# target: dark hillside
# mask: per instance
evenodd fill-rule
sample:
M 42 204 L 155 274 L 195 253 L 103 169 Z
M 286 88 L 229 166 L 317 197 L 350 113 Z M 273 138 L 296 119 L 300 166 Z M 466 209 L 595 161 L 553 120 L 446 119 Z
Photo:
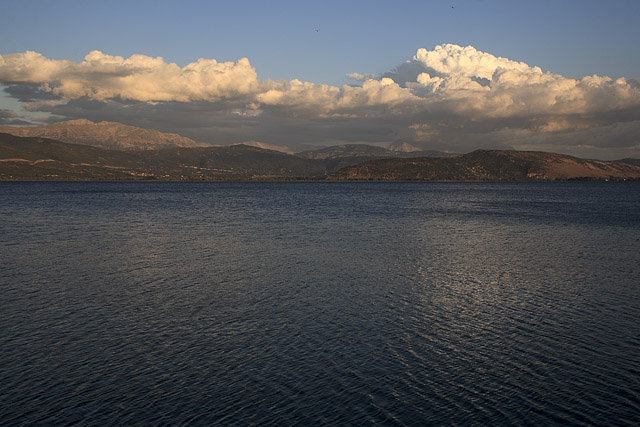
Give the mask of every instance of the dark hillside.
M 413 180 L 436 181 L 530 181 L 534 180 L 611 179 L 640 179 L 640 167 L 622 163 L 584 160 L 569 156 L 551 153 L 486 150 L 478 150 L 464 155 L 448 158 L 385 159 L 370 161 L 341 169 L 330 175 L 330 179 L 341 180 Z

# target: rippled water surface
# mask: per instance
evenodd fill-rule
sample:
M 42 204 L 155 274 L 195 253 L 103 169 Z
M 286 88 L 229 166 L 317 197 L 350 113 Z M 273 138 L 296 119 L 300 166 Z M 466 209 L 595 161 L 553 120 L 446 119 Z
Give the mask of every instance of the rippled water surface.
M 345 424 L 414 425 L 437 424 L 640 424 L 640 184 L 600 183 L 490 184 L 380 183 L 128 183 L 0 182 L 0 424 L 40 424 L 145 425 Z

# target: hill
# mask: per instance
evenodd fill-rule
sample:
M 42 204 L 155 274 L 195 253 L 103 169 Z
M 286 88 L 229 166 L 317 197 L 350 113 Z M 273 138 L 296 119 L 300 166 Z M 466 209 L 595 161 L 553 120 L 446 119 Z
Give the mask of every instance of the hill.
M 640 159 L 636 158 L 626 158 L 619 160 L 616 162 L 624 163 L 637 166 L 640 166 Z
M 40 137 L 20 137 L 0 133 L 0 179 L 43 179 L 101 180 L 122 179 L 202 180 L 257 179 L 322 179 L 327 177 L 333 180 L 413 180 L 436 181 L 526 181 L 582 179 L 587 180 L 625 180 L 640 179 L 640 166 L 619 162 L 588 160 L 553 153 L 479 150 L 468 154 L 449 157 L 386 158 L 367 161 L 368 154 L 385 148 L 360 145 L 357 149 L 343 148 L 346 152 L 364 153 L 361 157 L 327 157 L 323 159 L 307 158 L 246 145 L 236 145 L 224 147 L 187 147 L 133 151 L 107 150 L 79 144 L 71 144 Z M 359 158 L 360 162 L 333 172 L 335 165 L 344 160 L 355 161 Z
M 588 180 L 631 180 L 640 179 L 640 167 L 624 163 L 586 160 L 559 154 L 540 152 L 529 152 L 490 150 L 478 150 L 468 154 L 447 158 L 388 159 L 374 160 L 343 168 L 330 175 L 329 178 L 335 180 L 391 180 L 456 181 L 538 181 L 583 179 Z
M 346 144 L 342 145 L 333 146 L 311 151 L 296 153 L 297 156 L 308 159 L 322 160 L 326 165 L 328 171 L 333 171 L 349 166 L 376 159 L 395 158 L 434 157 L 446 157 L 454 155 L 438 151 L 415 151 L 409 144 L 391 145 L 386 148 L 364 144 Z
M 304 159 L 275 151 L 243 145 L 224 147 L 203 147 L 132 151 L 107 150 L 76 144 L 69 144 L 45 138 L 18 137 L 0 133 L 0 179 L 63 179 L 86 180 L 136 179 L 193 180 L 246 179 L 269 179 L 280 178 L 291 179 L 300 177 L 311 178 L 323 177 L 325 173 L 324 165 L 317 161 Z
M 314 159 L 360 158 L 376 158 L 399 157 L 447 157 L 455 155 L 439 151 L 423 151 L 403 142 L 402 144 L 391 144 L 387 148 L 364 144 L 348 144 L 332 146 L 310 151 L 296 153 L 297 156 Z
M 83 119 L 55 123 L 46 126 L 24 127 L 0 126 L 0 132 L 10 134 L 15 136 L 49 138 L 68 143 L 85 145 L 114 150 L 148 150 L 181 147 L 197 147 L 197 143 L 191 139 L 172 133 L 164 133 L 154 130 L 125 125 L 120 123 L 103 121 L 98 123 Z

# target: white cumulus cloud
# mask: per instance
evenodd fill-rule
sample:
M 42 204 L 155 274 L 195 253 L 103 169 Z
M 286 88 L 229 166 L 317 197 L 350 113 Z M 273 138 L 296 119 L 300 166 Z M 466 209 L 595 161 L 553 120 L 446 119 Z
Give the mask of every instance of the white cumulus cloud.
M 49 59 L 38 53 L 30 51 L 23 53 L 0 56 L 0 81 L 11 83 L 40 84 L 45 91 L 66 99 L 85 97 L 96 100 L 119 99 L 147 102 L 168 101 L 188 102 L 193 101 L 212 101 L 244 95 L 252 93 L 258 86 L 257 75 L 247 59 L 243 58 L 235 62 L 218 62 L 213 59 L 200 59 L 181 68 L 174 63 L 167 63 L 160 57 L 154 58 L 143 55 L 133 55 L 128 58 L 108 55 L 98 51 L 92 51 L 80 63 L 64 60 Z
M 87 98 L 100 101 L 114 99 L 148 102 L 176 101 L 181 102 L 244 99 L 249 103 L 289 108 L 291 113 L 324 116 L 349 111 L 350 115 L 358 115 L 358 110 L 373 107 L 387 107 L 392 114 L 399 108 L 403 111 L 432 111 L 436 108 L 476 119 L 486 118 L 559 114 L 587 114 L 626 108 L 640 105 L 640 89 L 623 78 L 615 80 L 608 77 L 592 76 L 575 79 L 543 71 L 538 67 L 481 52 L 471 46 L 463 47 L 447 43 L 431 50 L 419 49 L 406 66 L 417 72 L 413 80 L 398 81 L 392 73 L 379 78 L 353 73 L 351 77 L 363 82 L 359 85 L 332 86 L 297 80 L 258 82 L 256 71 L 245 57 L 235 62 L 218 62 L 213 59 L 200 59 L 183 67 L 165 62 L 163 58 L 135 55 L 125 58 L 92 51 L 80 62 L 48 59 L 36 51 L 0 56 L 0 81 L 7 83 L 38 84 L 46 92 L 64 99 Z
M 492 78 L 494 72 L 498 69 L 514 70 L 526 73 L 532 71 L 538 73 L 543 72 L 537 67 L 529 67 L 526 63 L 513 61 L 505 58 L 497 57 L 493 55 L 479 51 L 471 46 L 463 47 L 452 44 L 438 45 L 431 52 L 423 48 L 418 50 L 413 59 L 417 62 L 440 73 L 448 75 L 460 75 L 468 77 L 476 77 L 488 79 Z
M 408 83 L 416 92 L 421 92 L 425 103 L 443 101 L 454 111 L 463 112 L 476 118 L 526 116 L 557 114 L 589 114 L 631 107 L 640 106 L 640 90 L 625 79 L 613 80 L 609 77 L 589 76 L 579 79 L 568 78 L 548 72 L 544 72 L 538 67 L 481 52 L 471 46 L 463 47 L 449 44 L 437 47 L 431 51 L 419 49 L 412 61 L 423 66 L 425 70 L 416 78 L 416 84 Z

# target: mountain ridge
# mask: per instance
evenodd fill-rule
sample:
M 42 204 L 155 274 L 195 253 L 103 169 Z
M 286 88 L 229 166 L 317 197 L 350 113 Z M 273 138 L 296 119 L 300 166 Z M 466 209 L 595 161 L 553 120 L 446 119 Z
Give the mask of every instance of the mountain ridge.
M 22 137 L 38 137 L 52 139 L 67 143 L 86 145 L 106 149 L 127 151 L 146 150 L 179 147 L 197 147 L 197 143 L 189 138 L 173 133 L 165 133 L 155 130 L 126 125 L 120 123 L 107 121 L 95 122 L 85 119 L 77 119 L 40 126 L 28 127 L 0 126 L 0 132 Z
M 536 151 L 494 150 L 477 150 L 466 154 L 445 158 L 382 159 L 369 161 L 343 168 L 329 175 L 329 179 L 338 180 L 381 180 L 390 181 L 409 180 L 432 181 L 544 181 L 567 180 L 640 180 L 640 167 L 628 163 L 581 159 L 567 155 Z
M 339 158 L 311 159 L 242 144 L 222 147 L 178 147 L 155 150 L 124 151 L 103 149 L 79 144 L 70 144 L 41 137 L 21 137 L 0 132 L 0 180 L 28 179 L 61 180 L 159 179 L 166 180 L 282 180 L 296 179 L 329 180 L 377 180 L 388 181 L 411 180 L 434 181 L 544 181 L 580 179 L 587 180 L 640 180 L 640 166 L 627 163 L 580 159 L 566 155 L 543 152 L 499 150 L 480 150 L 453 157 L 416 157 L 367 160 L 363 156 L 359 163 L 336 169 L 335 162 L 345 161 Z
M 135 180 L 140 179 L 195 180 L 262 179 L 310 177 L 315 178 L 322 177 L 327 173 L 321 162 L 301 158 L 276 151 L 262 149 L 242 144 L 223 147 L 178 147 L 153 150 L 124 151 L 120 150 L 107 150 L 80 144 L 71 144 L 41 137 L 21 137 L 0 132 L 0 180 L 23 179 L 64 180 L 107 180 L 116 179 Z
M 382 147 L 366 144 L 341 144 L 323 148 L 295 153 L 298 156 L 313 159 L 330 159 L 359 157 L 368 158 L 399 157 L 419 157 L 423 156 L 430 157 L 443 157 L 454 156 L 455 154 L 432 150 L 428 151 L 419 149 L 417 150 L 392 144 L 386 147 Z M 388 147 L 395 147 L 398 149 L 392 149 Z M 400 149 L 403 147 L 405 150 Z

